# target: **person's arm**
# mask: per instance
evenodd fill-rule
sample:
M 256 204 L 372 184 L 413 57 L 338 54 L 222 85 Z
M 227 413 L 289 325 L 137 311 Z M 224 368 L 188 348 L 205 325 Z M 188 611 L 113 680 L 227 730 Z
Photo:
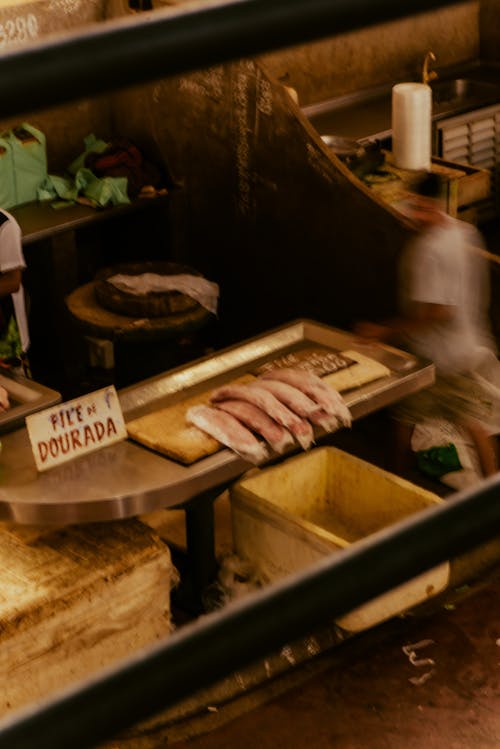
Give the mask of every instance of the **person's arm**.
M 18 268 L 1 273 L 0 274 L 0 297 L 5 297 L 17 291 L 20 286 L 22 278 L 22 270 Z M 9 409 L 10 405 L 9 396 L 7 391 L 4 387 L 0 386 L 0 413 Z
M 455 236 L 441 233 L 437 237 L 432 229 L 422 232 L 408 244 L 400 259 L 399 271 L 401 287 L 404 291 L 404 314 L 376 323 L 363 321 L 356 324 L 354 331 L 361 337 L 397 344 L 402 343 L 413 335 L 424 333 L 437 322 L 446 322 L 452 320 L 457 312 L 454 301 L 457 297 L 456 289 L 460 287 L 460 280 L 458 276 L 460 265 L 455 263 L 455 255 L 450 250 L 450 243 L 455 240 Z
M 395 317 L 381 322 L 359 321 L 354 327 L 355 334 L 365 339 L 397 344 L 412 334 L 424 332 L 436 322 L 452 320 L 456 310 L 453 306 L 416 302 L 412 302 L 410 315 L 403 317 Z
M 0 274 L 0 297 L 4 297 L 16 292 L 20 287 L 22 279 L 22 271 L 19 267 L 18 268 L 1 273 Z
M 2 386 L 0 386 L 0 412 L 6 411 L 10 408 L 10 404 L 9 397 L 7 390 Z

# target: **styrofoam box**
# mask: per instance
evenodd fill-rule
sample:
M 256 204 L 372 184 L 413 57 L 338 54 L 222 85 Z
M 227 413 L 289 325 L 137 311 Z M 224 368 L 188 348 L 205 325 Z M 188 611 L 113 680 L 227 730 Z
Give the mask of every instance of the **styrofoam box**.
M 323 447 L 300 454 L 271 467 L 251 472 L 234 484 L 230 491 L 231 511 L 235 552 L 241 557 L 250 561 L 263 578 L 272 581 L 305 568 L 327 554 L 341 551 L 357 540 L 364 538 L 411 515 L 443 501 L 440 497 L 399 477 L 334 447 Z M 337 620 L 337 624 L 345 630 L 355 632 L 369 628 L 423 602 L 446 588 L 449 580 L 449 563 L 445 562 L 376 598 Z

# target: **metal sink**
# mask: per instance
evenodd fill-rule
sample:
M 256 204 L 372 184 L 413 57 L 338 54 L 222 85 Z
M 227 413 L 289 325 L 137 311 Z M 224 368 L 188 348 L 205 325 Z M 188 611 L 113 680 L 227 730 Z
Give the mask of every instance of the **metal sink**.
M 390 137 L 392 133 L 392 85 L 365 90 L 334 98 L 303 108 L 303 112 L 320 135 L 334 135 L 357 140 L 376 138 L 383 140 Z M 434 121 L 500 102 L 500 84 L 473 77 L 463 77 L 457 78 L 440 78 L 431 83 L 433 95 L 433 117 Z
M 500 101 L 500 84 L 477 80 L 470 78 L 457 78 L 449 80 L 439 80 L 431 84 L 433 99 L 433 110 L 434 114 L 457 109 L 461 111 L 482 106 Z

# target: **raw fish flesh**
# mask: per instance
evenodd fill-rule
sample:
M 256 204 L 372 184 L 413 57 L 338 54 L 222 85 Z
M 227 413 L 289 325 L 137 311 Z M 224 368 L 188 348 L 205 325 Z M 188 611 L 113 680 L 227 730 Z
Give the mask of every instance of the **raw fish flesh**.
M 320 377 L 306 370 L 295 368 L 276 368 L 265 373 L 261 376 L 263 380 L 275 380 L 289 384 L 297 388 L 307 395 L 325 410 L 327 414 L 334 416 L 338 419 L 342 426 L 351 426 L 352 418 L 349 410 L 345 404 L 341 395 L 332 387 L 323 382 Z
M 258 381 L 258 386 L 267 390 L 291 410 L 298 415 L 304 418 L 310 418 L 312 414 L 321 410 L 317 403 L 302 391 L 295 387 L 287 383 L 276 380 L 260 378 Z
M 283 403 L 300 416 L 304 418 L 308 418 L 313 425 L 321 427 L 325 432 L 330 433 L 337 431 L 341 424 L 337 416 L 330 414 L 307 395 L 295 387 L 279 380 L 275 380 L 259 378 L 259 386 L 269 390 L 273 394 Z
M 325 410 L 320 408 L 320 409 L 316 411 L 309 417 L 312 424 L 321 427 L 324 431 L 328 433 L 332 433 L 336 431 L 340 428 L 341 424 L 337 417 L 327 413 Z
M 266 445 L 258 441 L 251 431 L 230 414 L 206 405 L 197 405 L 188 409 L 186 416 L 187 421 L 210 435 L 222 444 L 230 448 L 244 459 L 254 464 L 258 464 L 268 459 L 269 455 Z
M 268 391 L 253 384 L 230 384 L 222 386 L 211 395 L 211 402 L 218 402 L 226 400 L 242 400 L 247 401 L 260 408 L 269 416 L 290 431 L 303 449 L 307 449 L 314 443 L 314 433 L 311 424 L 306 420 L 300 417 L 284 405 L 273 395 Z
M 241 400 L 228 400 L 217 403 L 217 408 L 222 410 L 230 414 L 239 420 L 243 424 L 253 431 L 261 435 L 275 452 L 282 454 L 286 448 L 292 446 L 295 441 L 289 431 L 272 419 L 260 408 L 249 402 Z

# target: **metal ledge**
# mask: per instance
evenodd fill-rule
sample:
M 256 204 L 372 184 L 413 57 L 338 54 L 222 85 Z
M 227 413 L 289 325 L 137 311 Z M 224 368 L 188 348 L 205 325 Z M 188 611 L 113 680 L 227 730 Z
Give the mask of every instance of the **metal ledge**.
M 11 406 L 9 410 L 0 413 L 0 434 L 17 429 L 24 424 L 25 417 L 33 413 L 55 405 L 61 401 L 61 394 L 41 384 L 27 378 L 21 377 L 6 373 L 0 375 L 0 385 L 7 390 Z

